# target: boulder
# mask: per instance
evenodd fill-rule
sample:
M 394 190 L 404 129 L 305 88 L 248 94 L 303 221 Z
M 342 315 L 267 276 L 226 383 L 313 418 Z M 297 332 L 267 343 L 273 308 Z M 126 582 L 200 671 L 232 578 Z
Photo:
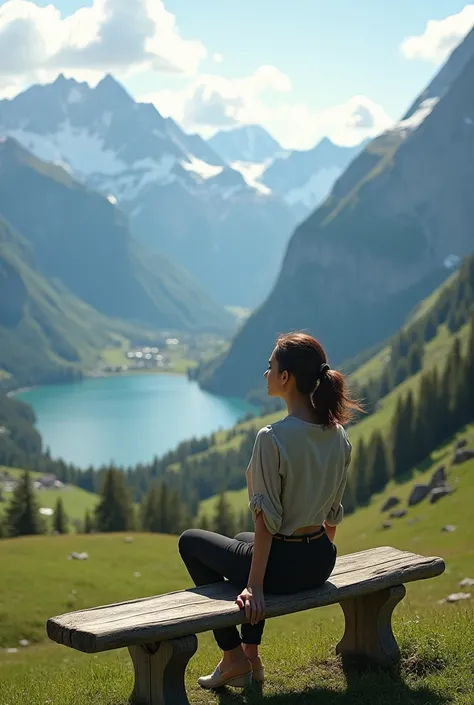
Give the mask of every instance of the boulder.
M 459 592 L 457 593 L 453 593 L 449 595 L 445 598 L 439 601 L 440 604 L 447 603 L 451 603 L 463 600 L 468 599 L 472 596 L 471 595 L 470 593 Z
M 459 582 L 459 586 L 462 587 L 469 587 L 474 586 L 474 579 L 470 578 L 465 578 Z
M 382 527 L 383 529 L 387 529 L 391 528 L 392 524 L 390 522 L 386 521 L 384 523 L 383 521 Z
M 432 476 L 429 484 L 430 488 L 432 488 L 444 485 L 446 482 L 447 476 L 446 478 L 445 466 L 439 466 L 434 472 Z
M 467 444 L 467 442 L 468 442 L 466 438 L 461 438 L 456 444 L 455 448 L 458 449 L 464 448 Z
M 433 504 L 443 497 L 447 496 L 453 492 L 453 488 L 447 485 L 443 485 L 445 486 L 435 488 L 431 490 L 430 497 L 430 503 Z
M 405 513 L 407 513 L 405 509 L 397 509 L 399 510 L 394 510 L 389 514 L 390 518 L 401 518 L 407 514 Z
M 460 464 L 474 457 L 474 449 L 470 448 L 464 448 L 456 451 L 455 455 L 453 459 L 453 464 Z
M 73 552 L 68 556 L 68 560 L 88 560 L 89 557 L 87 553 L 83 552 L 81 553 Z
M 417 504 L 427 497 L 431 490 L 432 489 L 430 485 L 418 484 L 413 487 L 410 496 L 408 500 L 408 505 L 412 506 Z
M 441 531 L 450 533 L 455 531 L 456 530 L 456 526 L 454 525 L 446 525 L 442 527 Z
M 394 496 L 390 496 L 385 502 L 381 508 L 381 512 L 383 512 L 387 511 L 400 503 L 400 499 L 398 497 Z

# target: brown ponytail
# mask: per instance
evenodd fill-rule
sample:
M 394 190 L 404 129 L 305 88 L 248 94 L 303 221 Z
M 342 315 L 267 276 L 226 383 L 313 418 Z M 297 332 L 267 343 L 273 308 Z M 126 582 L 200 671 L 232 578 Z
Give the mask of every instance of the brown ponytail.
M 344 375 L 339 371 L 331 369 L 327 362 L 327 356 L 321 344 L 313 337 L 304 333 L 297 332 L 280 336 L 276 342 L 275 355 L 280 372 L 285 371 L 294 376 L 297 390 L 304 395 L 308 395 L 315 410 L 318 423 L 326 426 L 330 426 L 338 424 L 345 425 L 351 420 L 355 412 L 362 412 L 363 408 L 357 400 L 352 399 L 346 384 Z

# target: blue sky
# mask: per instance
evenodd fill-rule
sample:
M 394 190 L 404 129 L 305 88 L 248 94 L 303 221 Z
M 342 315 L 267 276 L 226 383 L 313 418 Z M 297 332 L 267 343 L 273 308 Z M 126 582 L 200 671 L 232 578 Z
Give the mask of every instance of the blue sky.
M 163 0 L 138 0 L 38 0 L 27 19 L 22 13 L 22 23 L 29 18 L 40 31 L 40 39 L 25 32 L 31 45 L 25 45 L 20 66 L 2 67 L 3 44 L 21 3 L 16 0 L 0 1 L 0 90 L 9 97 L 32 81 L 47 81 L 62 69 L 66 74 L 95 83 L 107 70 L 115 74 L 137 99 L 152 100 L 161 112 L 177 119 L 186 129 L 208 135 L 217 129 L 227 129 L 242 123 L 260 122 L 287 146 L 307 148 L 325 133 L 340 143 L 354 143 L 385 128 L 391 120 L 398 119 L 420 90 L 427 84 L 450 51 L 474 24 L 474 6 L 454 0 L 404 0 L 388 3 L 378 0 L 238 0 Z M 99 50 L 82 47 L 93 42 L 93 27 L 99 35 L 105 25 L 118 29 L 123 58 L 112 42 L 103 41 Z M 145 29 L 148 21 L 157 25 L 152 51 L 149 43 L 146 58 L 140 55 L 138 44 L 143 32 L 151 43 L 152 32 Z M 73 54 L 56 45 L 57 37 L 74 46 Z M 39 58 L 36 53 L 42 41 L 47 48 Z M 81 8 L 90 8 L 79 22 Z M 59 11 L 54 15 L 51 4 Z

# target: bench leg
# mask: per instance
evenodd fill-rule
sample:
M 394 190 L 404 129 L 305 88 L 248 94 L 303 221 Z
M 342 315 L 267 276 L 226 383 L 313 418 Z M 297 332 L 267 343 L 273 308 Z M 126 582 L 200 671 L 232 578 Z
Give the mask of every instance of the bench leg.
M 398 662 L 400 658 L 400 653 L 398 645 L 393 634 L 391 622 L 393 610 L 406 594 L 405 585 L 400 585 L 364 596 L 345 600 L 340 603 L 345 616 L 345 632 L 343 637 L 336 648 L 336 652 L 344 657 L 359 657 L 387 666 Z
M 135 683 L 130 702 L 134 705 L 190 705 L 186 693 L 184 676 L 188 662 L 197 650 L 197 638 L 194 634 L 188 636 L 157 643 L 138 646 L 130 646 L 129 651 L 133 662 L 135 674 Z

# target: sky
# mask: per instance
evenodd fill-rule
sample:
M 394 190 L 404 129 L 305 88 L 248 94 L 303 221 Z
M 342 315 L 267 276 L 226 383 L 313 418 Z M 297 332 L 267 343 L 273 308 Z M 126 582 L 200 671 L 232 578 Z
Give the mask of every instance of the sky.
M 107 72 L 115 76 L 138 101 L 152 102 L 163 115 L 172 117 L 186 130 L 208 137 L 217 131 L 247 124 L 262 124 L 285 148 L 308 149 L 326 135 L 339 144 L 351 145 L 378 134 L 399 118 L 474 24 L 474 4 L 449 0 L 296 0 L 80 0 L 0 0 L 0 97 L 11 98 L 31 84 L 50 82 L 60 73 L 95 85 Z

